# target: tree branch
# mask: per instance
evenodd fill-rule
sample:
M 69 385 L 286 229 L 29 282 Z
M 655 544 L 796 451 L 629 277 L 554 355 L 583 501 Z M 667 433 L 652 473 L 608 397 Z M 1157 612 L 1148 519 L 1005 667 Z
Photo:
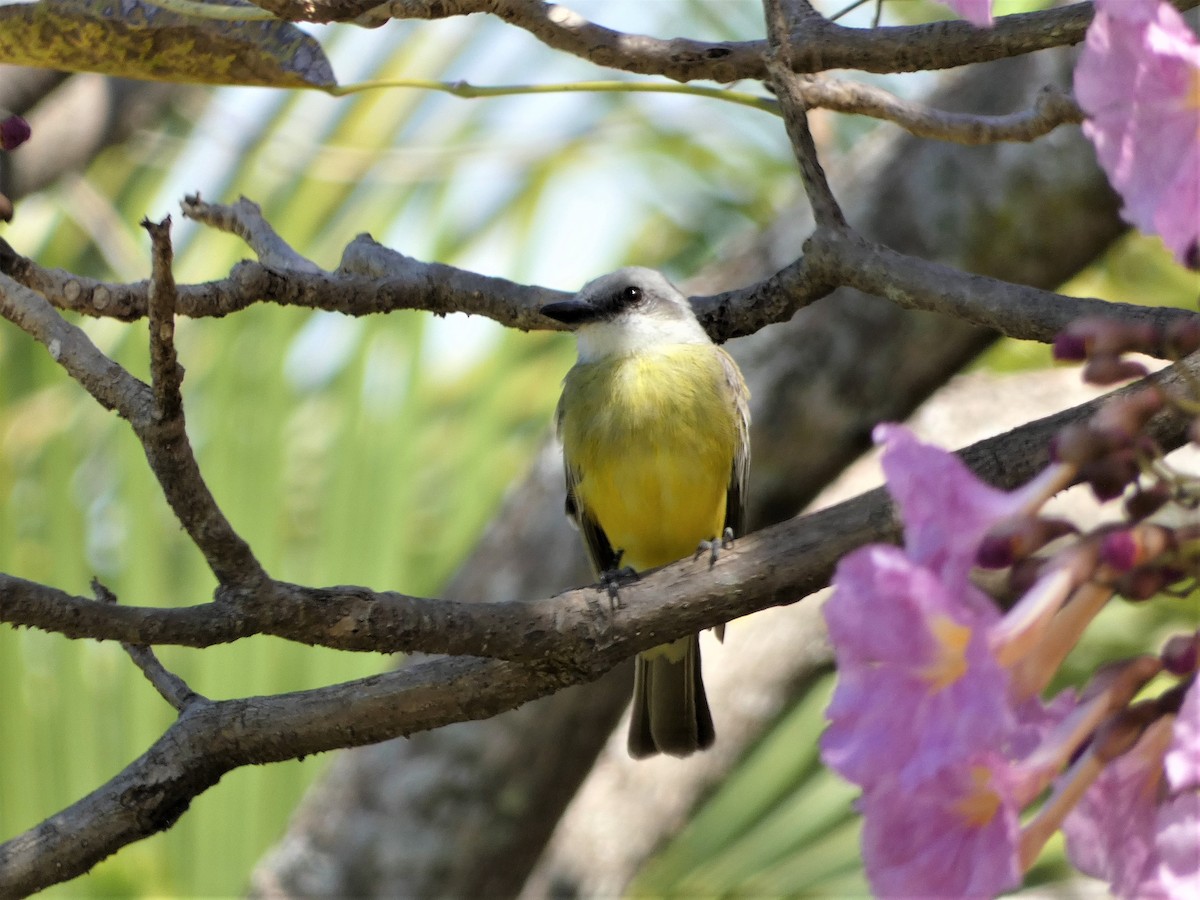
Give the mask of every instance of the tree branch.
M 428 599 L 358 587 L 309 588 L 275 581 L 250 599 L 258 601 L 235 613 L 220 603 L 168 608 L 121 606 L 95 602 L 0 573 L 0 621 L 81 637 L 116 640 L 136 644 L 178 644 L 201 647 L 262 633 L 303 643 L 357 651 L 442 653 L 559 664 L 571 669 L 587 668 L 595 654 L 620 644 L 626 655 L 770 607 L 790 604 L 827 585 L 839 557 L 864 543 L 895 540 L 899 529 L 885 491 L 877 490 L 833 507 L 751 533 L 711 565 L 684 560 L 621 587 L 621 606 L 611 612 L 605 592 L 591 586 L 540 600 L 485 603 Z M 960 451 L 965 461 L 990 484 L 1011 489 L 1025 482 L 1046 463 L 1049 439 L 1067 424 L 1088 419 L 1107 397 L 1020 427 Z M 1161 415 L 1156 436 L 1165 449 L 1173 449 L 1186 441 L 1187 418 L 1173 412 Z M 1190 358 L 1148 378 L 1170 388 L 1200 374 L 1200 358 Z M 1137 389 L 1141 382 L 1114 393 Z
M 532 0 L 396 0 L 381 5 L 374 0 L 257 0 L 257 5 L 287 20 L 313 22 L 354 21 L 375 27 L 390 19 L 438 19 L 486 12 L 528 32 L 548 46 L 606 67 L 644 74 L 662 75 L 677 81 L 710 80 L 726 83 L 743 79 L 765 79 L 765 41 L 707 42 L 683 38 L 663 39 L 637 34 L 626 34 L 593 23 L 563 6 Z M 1001 17 L 992 29 L 978 29 L 957 19 L 922 25 L 862 29 L 845 27 L 821 18 L 807 21 L 794 38 L 793 64 L 797 72 L 810 73 L 842 68 L 881 73 L 943 69 L 1015 56 L 1081 41 L 1093 12 L 1091 3 L 1078 3 L 1059 8 Z M 1192 8 L 1199 0 L 1180 0 L 1181 8 Z
M 160 695 L 179 713 L 192 704 L 206 699 L 194 691 L 179 677 L 168 671 L 149 647 L 145 645 L 122 642 L 122 648 L 143 673 L 147 679 Z M 98 602 L 116 605 L 118 601 L 116 596 L 95 577 L 91 584 L 95 598 Z
M 488 717 L 572 683 L 588 680 L 619 661 L 615 651 L 598 657 L 588 671 L 557 672 L 477 659 L 443 659 L 382 675 L 325 688 L 277 696 L 215 702 L 200 699 L 190 704 L 156 743 L 105 785 L 33 828 L 0 845 L 0 897 L 25 896 L 47 886 L 76 877 L 127 844 L 171 827 L 196 797 L 235 767 L 297 758 L 341 747 L 359 746 L 460 721 Z
M 1087 316 L 1161 324 L 1195 315 L 1187 311 L 1074 297 L 975 275 L 853 239 L 811 241 L 807 254 L 764 281 L 735 290 L 691 298 L 697 314 L 713 339 L 720 342 L 754 333 L 768 325 L 788 320 L 800 309 L 824 297 L 841 284 L 883 296 L 906 308 L 939 312 L 996 329 L 1006 336 L 1049 343 L 1070 320 Z M 360 316 L 402 309 L 419 309 L 442 315 L 454 312 L 488 316 L 502 325 L 528 331 L 562 328 L 538 312 L 544 304 L 568 298 L 570 293 L 485 276 L 442 264 L 421 262 L 380 245 L 367 236 L 359 236 L 345 250 L 339 273 L 279 271 L 254 262 L 241 263 L 226 280 L 177 287 L 177 313 L 195 318 L 226 315 L 262 301 Z M 0 295 L 17 283 L 45 295 L 57 308 L 132 321 L 146 315 L 151 283 L 109 284 L 37 265 L 0 241 Z M 236 208 L 207 206 L 227 217 Z M 112 409 L 116 402 L 100 400 Z
M 132 423 L 149 463 L 172 510 L 206 560 L 218 580 L 222 596 L 251 596 L 270 581 L 247 543 L 233 529 L 205 484 L 188 437 L 180 389 L 183 375 L 174 346 L 174 320 L 177 292 L 172 269 L 173 251 L 170 239 L 170 217 L 160 223 L 142 222 L 152 238 L 152 275 L 148 300 L 150 356 L 154 410 L 150 423 Z
M 234 205 L 215 205 L 203 202 L 199 194 L 186 195 L 181 202 L 181 210 L 184 216 L 217 229 L 237 235 L 253 250 L 260 263 L 268 268 L 317 274 L 322 271 L 317 265 L 301 255 L 282 239 L 262 216 L 261 206 L 242 195 Z
M 789 139 L 800 170 L 801 178 L 819 231 L 827 229 L 844 230 L 847 224 L 841 209 L 831 190 L 820 162 L 807 119 L 807 106 L 800 87 L 800 80 L 792 71 L 791 46 L 788 39 L 789 25 L 782 0 L 768 0 L 764 5 L 769 49 L 765 57 L 766 66 L 780 106 Z M 805 17 L 800 21 L 811 21 L 816 15 L 812 7 L 804 3 Z
M 1053 86 L 1046 86 L 1036 96 L 1031 108 L 1004 115 L 982 115 L 944 111 L 902 99 L 875 85 L 835 78 L 808 78 L 799 80 L 798 91 L 807 107 L 866 116 L 892 122 L 916 136 L 968 145 L 980 145 L 1005 141 L 1028 142 L 1046 135 L 1061 125 L 1082 123 L 1084 115 L 1070 93 Z
M 173 277 L 161 267 L 170 263 L 170 249 L 156 244 L 156 278 L 154 283 L 157 311 L 152 318 L 151 355 L 155 388 L 150 388 L 103 354 L 79 328 L 65 321 L 44 297 L 0 274 L 0 313 L 45 346 L 52 357 L 105 408 L 112 409 L 131 423 L 171 508 L 203 554 L 222 585 L 240 589 L 266 584 L 268 578 L 245 542 L 234 532 L 205 485 L 187 439 L 181 403 L 178 397 L 178 374 L 172 342 L 174 326 L 167 322 L 174 299 Z
M 51 357 L 104 408 L 114 410 L 136 427 L 146 427 L 153 417 L 153 396 L 150 388 L 99 351 L 82 330 L 63 319 L 42 294 L 34 291 L 0 273 L 0 314 L 45 346 Z
M 161 421 L 183 420 L 181 388 L 183 372 L 178 362 L 174 344 L 174 321 L 177 293 L 172 269 L 173 251 L 170 239 L 170 216 L 156 224 L 144 218 L 142 225 L 150 235 L 152 242 L 152 273 L 148 301 L 151 382 L 155 403 L 155 416 Z
M 907 309 L 931 311 L 993 329 L 1006 337 L 1050 343 L 1073 320 L 1086 317 L 1103 317 L 1164 327 L 1169 323 L 1196 318 L 1195 311 L 1168 307 L 1144 306 L 1086 298 L 1076 298 L 974 274 L 902 254 L 851 233 L 815 235 L 808 247 L 808 265 L 834 282 L 879 296 Z

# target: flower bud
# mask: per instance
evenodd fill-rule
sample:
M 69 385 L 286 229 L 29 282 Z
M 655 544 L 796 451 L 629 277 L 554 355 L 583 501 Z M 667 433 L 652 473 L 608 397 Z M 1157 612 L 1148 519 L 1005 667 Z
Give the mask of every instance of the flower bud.
M 1166 327 L 1163 338 L 1163 345 L 1164 356 L 1169 359 L 1181 359 L 1200 349 L 1200 319 L 1190 318 L 1186 320 L 1172 322 Z
M 1003 523 L 990 531 L 981 542 L 975 563 L 982 568 L 1002 568 L 1012 565 L 1018 560 L 1026 558 L 1058 538 L 1079 531 L 1073 524 L 1065 520 L 1029 516 L 1016 519 Z
M 1083 466 L 1101 458 L 1115 448 L 1110 436 L 1096 433 L 1084 423 L 1075 423 L 1060 429 L 1050 440 L 1049 453 L 1052 461 L 1072 464 L 1078 466 Z
M 1144 566 L 1125 573 L 1114 584 L 1115 590 L 1126 599 L 1132 602 L 1138 602 L 1150 599 L 1158 594 L 1168 586 L 1182 579 L 1186 575 L 1181 570 L 1166 566 Z
M 1101 541 L 1101 560 L 1119 571 L 1126 572 L 1156 559 L 1176 546 L 1175 533 L 1166 527 L 1149 523 L 1141 523 L 1131 528 L 1112 531 L 1106 534 Z
M 1055 336 L 1052 346 L 1052 355 L 1055 360 L 1074 362 L 1080 362 L 1086 360 L 1088 356 L 1087 343 L 1082 336 L 1064 331 L 1059 333 Z
M 1082 467 L 1079 474 L 1080 480 L 1090 485 L 1098 501 L 1105 502 L 1120 497 L 1124 492 L 1125 488 L 1137 478 L 1140 472 L 1136 455 L 1131 448 L 1111 453 Z
M 1160 656 L 1165 670 L 1175 675 L 1186 676 L 1200 669 L 1200 632 L 1191 635 L 1181 634 L 1174 635 L 1167 641 L 1162 650 Z
M 26 141 L 31 136 L 31 129 L 28 123 L 21 117 L 17 115 L 10 115 L 0 122 L 0 149 L 10 151 L 15 149 Z
M 1142 364 L 1135 361 L 1123 359 L 1115 354 L 1094 354 L 1088 360 L 1082 372 L 1082 379 L 1087 383 L 1104 386 L 1144 377 L 1148 374 L 1148 369 Z
M 1124 504 L 1126 515 L 1135 522 L 1146 518 L 1156 512 L 1172 499 L 1172 492 L 1169 486 L 1160 482 L 1147 487 L 1140 487 L 1127 497 Z
M 1103 405 L 1090 421 L 1090 427 L 1094 430 L 1110 435 L 1114 441 L 1131 440 L 1141 432 L 1152 417 L 1162 409 L 1166 403 L 1164 395 L 1156 385 L 1114 398 Z
M 1071 322 L 1055 339 L 1056 359 L 1080 359 L 1101 356 L 1116 356 L 1125 352 L 1153 353 L 1160 343 L 1158 329 L 1147 323 L 1131 323 L 1103 317 L 1086 317 Z M 1060 343 L 1064 352 L 1072 355 L 1059 357 L 1057 353 Z M 1079 355 L 1081 347 L 1084 355 Z

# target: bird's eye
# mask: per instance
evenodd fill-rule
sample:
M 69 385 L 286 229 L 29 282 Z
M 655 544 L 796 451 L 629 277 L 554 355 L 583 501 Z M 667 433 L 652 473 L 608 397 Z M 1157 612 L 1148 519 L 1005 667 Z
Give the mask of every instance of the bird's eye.
M 623 289 L 621 293 L 621 298 L 623 305 L 634 305 L 642 299 L 643 293 L 641 288 L 636 286 L 628 286 Z

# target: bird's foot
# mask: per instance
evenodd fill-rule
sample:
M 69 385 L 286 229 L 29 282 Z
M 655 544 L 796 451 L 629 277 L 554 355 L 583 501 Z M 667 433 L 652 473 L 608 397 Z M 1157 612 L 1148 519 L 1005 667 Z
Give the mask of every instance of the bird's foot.
M 732 548 L 734 541 L 734 533 L 732 527 L 726 527 L 720 539 L 702 540 L 699 544 L 695 553 L 694 559 L 698 560 L 703 554 L 708 553 L 710 567 L 716 563 L 722 550 L 727 550 Z
M 602 572 L 599 577 L 600 585 L 607 591 L 612 608 L 618 608 L 620 604 L 619 597 L 619 590 L 621 585 L 630 583 L 637 580 L 639 573 L 631 566 L 620 566 L 623 551 L 619 551 L 612 567 Z

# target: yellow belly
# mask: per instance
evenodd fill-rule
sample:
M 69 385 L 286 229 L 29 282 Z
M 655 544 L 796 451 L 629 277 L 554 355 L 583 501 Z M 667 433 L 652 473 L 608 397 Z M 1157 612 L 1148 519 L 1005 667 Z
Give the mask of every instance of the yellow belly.
M 641 570 L 663 565 L 693 554 L 701 541 L 719 537 L 723 531 L 727 493 L 738 439 L 736 409 L 716 348 L 709 345 L 682 345 L 635 358 L 630 357 L 576 366 L 565 379 L 562 430 L 565 460 L 577 473 L 576 502 L 598 522 L 614 551 L 624 551 L 620 563 Z

